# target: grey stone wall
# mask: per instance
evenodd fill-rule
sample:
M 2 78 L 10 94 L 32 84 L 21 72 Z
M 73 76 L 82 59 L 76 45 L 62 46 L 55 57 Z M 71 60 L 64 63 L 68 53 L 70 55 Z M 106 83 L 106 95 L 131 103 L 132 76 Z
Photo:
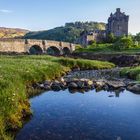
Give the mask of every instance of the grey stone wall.
M 30 39 L 26 40 L 22 39 L 0 39 L 0 52 L 11 52 L 24 53 L 29 52 L 30 48 L 35 45 L 41 48 L 42 52 L 46 53 L 44 52 L 50 47 L 54 47 L 58 49 L 59 51 L 60 49 L 61 54 L 64 52 L 62 52 L 64 48 L 68 48 L 70 50 L 71 54 L 75 49 L 76 44 L 73 44 L 65 42 L 52 41 L 48 40 L 34 40 Z

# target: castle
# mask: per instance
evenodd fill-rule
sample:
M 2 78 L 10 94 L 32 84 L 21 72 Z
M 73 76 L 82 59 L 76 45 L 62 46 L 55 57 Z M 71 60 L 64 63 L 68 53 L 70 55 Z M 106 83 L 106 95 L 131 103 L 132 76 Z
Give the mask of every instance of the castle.
M 78 43 L 85 46 L 89 44 L 91 41 L 95 41 L 97 42 L 101 41 L 107 37 L 107 35 L 111 33 L 115 35 L 113 36 L 119 37 L 125 35 L 127 36 L 128 34 L 128 28 L 129 16 L 127 15 L 123 12 L 121 12 L 120 8 L 117 8 L 115 13 L 113 14 L 111 13 L 109 18 L 108 19 L 108 23 L 106 25 L 106 30 L 92 30 L 88 32 L 86 31 L 83 32 L 78 40 Z

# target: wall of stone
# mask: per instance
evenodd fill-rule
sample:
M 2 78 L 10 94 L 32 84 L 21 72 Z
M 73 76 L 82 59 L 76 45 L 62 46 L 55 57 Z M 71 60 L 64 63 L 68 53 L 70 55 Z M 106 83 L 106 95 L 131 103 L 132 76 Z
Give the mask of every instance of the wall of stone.
M 25 46 L 25 40 L 19 40 L 17 41 L 12 40 L 8 41 L 0 41 L 0 52 L 14 52 L 21 53 L 26 51 Z
M 75 44 L 73 44 L 65 42 L 52 41 L 48 40 L 34 40 L 30 39 L 26 40 L 22 39 L 0 39 L 0 52 L 16 52 L 18 53 L 29 52 L 30 48 L 35 45 L 39 46 L 42 50 L 43 52 L 47 50 L 48 48 L 52 46 L 58 48 L 61 52 L 65 46 L 66 47 L 72 52 L 75 50 Z

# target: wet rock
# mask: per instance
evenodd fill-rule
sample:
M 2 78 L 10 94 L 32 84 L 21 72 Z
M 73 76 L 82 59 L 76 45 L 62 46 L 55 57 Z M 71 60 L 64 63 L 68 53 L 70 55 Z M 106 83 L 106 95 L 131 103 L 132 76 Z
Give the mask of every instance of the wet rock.
M 95 85 L 96 89 L 101 90 L 99 89 L 104 89 L 102 88 L 106 85 L 104 81 L 103 80 L 99 80 L 97 81 L 96 81 Z
M 62 90 L 61 86 L 63 85 L 58 81 L 56 80 L 52 83 L 51 88 L 51 89 L 55 91 L 59 91 Z
M 79 88 L 78 87 L 78 85 L 74 82 L 72 82 L 68 84 L 68 88 L 73 89 Z
M 50 81 L 45 81 L 44 84 L 44 86 L 47 85 L 51 86 L 52 82 Z
M 76 83 L 79 89 L 80 88 L 81 89 L 85 87 L 84 84 L 84 82 L 82 81 L 77 81 Z
M 114 95 L 110 95 L 107 97 L 114 97 Z
M 39 87 L 42 89 L 44 89 L 44 84 L 39 84 Z
M 124 87 L 126 87 L 125 83 L 120 81 L 107 81 L 107 84 L 110 88 L 117 89 Z
M 127 91 L 128 90 L 135 93 L 140 94 L 140 84 L 136 84 L 134 85 L 130 85 L 127 87 Z
M 103 90 L 108 91 L 109 89 L 109 87 L 106 83 L 103 87 Z
M 59 91 L 63 89 L 59 86 L 61 85 L 53 85 L 52 84 L 51 89 L 55 91 Z
M 44 90 L 51 90 L 51 86 L 49 85 L 44 85 Z

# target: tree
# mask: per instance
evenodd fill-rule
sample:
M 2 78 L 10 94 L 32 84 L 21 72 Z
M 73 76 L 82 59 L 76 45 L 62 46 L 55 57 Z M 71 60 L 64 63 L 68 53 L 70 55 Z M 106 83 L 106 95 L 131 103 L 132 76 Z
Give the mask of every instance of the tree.
M 134 38 L 136 42 L 137 40 L 140 44 L 140 33 L 137 33 L 135 37 Z
M 125 49 L 133 47 L 134 43 L 133 44 L 133 40 L 131 36 L 125 37 L 127 36 L 123 36 L 123 37 L 118 40 L 118 41 L 114 43 L 113 47 L 115 48 L 113 49 L 122 50 L 120 49 Z
M 113 33 L 111 33 L 107 35 L 107 39 L 106 42 L 109 43 L 114 43 L 116 38 Z

